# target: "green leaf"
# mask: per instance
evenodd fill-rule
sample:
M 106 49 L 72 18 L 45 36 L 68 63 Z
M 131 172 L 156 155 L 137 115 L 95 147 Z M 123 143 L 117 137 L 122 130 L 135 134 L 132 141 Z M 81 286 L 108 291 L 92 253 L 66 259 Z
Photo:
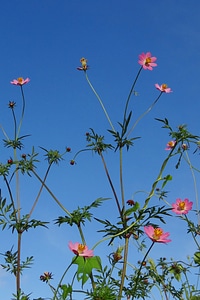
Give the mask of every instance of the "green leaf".
M 195 251 L 194 258 L 194 262 L 199 265 L 200 265 L 200 251 L 196 252 Z
M 124 214 L 125 216 L 129 216 L 132 212 L 134 212 L 138 210 L 140 206 L 138 202 L 136 202 L 133 207 L 130 208 L 126 210 Z
M 77 277 L 78 281 L 82 280 L 82 288 L 92 274 L 92 270 L 94 269 L 101 270 L 101 260 L 99 256 L 90 257 L 86 258 L 80 256 L 75 259 L 73 257 L 73 264 L 77 264 L 78 266 L 77 273 Z

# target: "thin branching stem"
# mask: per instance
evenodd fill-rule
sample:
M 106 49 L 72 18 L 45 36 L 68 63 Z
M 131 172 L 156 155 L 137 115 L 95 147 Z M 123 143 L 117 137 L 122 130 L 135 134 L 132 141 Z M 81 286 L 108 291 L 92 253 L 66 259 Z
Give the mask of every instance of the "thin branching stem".
M 93 92 L 97 98 L 101 106 L 108 121 L 113 131 L 116 132 L 114 127 L 107 112 L 103 103 L 100 97 L 94 88 L 89 79 L 86 71 L 84 72 L 85 74 L 85 76 L 88 83 Z

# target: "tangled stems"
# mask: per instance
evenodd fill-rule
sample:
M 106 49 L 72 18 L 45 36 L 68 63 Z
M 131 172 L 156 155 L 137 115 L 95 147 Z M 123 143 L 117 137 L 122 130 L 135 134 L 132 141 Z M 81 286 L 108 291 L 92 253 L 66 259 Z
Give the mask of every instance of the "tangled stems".
M 61 208 L 69 217 L 72 217 L 71 213 L 66 209 L 56 197 L 48 187 L 45 183 L 35 171 L 33 168 L 31 171 L 42 184 L 52 197 Z
M 33 212 L 38 201 L 40 196 L 46 180 L 49 172 L 52 165 L 52 163 L 50 163 L 47 170 L 42 183 L 39 191 L 37 196 L 35 200 L 28 216 L 28 220 L 30 218 Z
M 87 75 L 87 73 L 88 72 L 84 71 L 86 79 L 90 87 L 94 93 L 98 100 L 102 108 L 109 123 L 113 131 L 115 132 L 114 126 L 113 125 L 105 108 L 101 99 L 91 83 Z

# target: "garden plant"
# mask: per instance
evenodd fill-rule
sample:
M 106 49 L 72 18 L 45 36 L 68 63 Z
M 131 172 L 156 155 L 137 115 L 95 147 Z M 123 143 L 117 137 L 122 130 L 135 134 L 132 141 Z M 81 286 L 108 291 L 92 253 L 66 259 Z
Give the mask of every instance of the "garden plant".
M 54 271 L 49 260 L 49 269 L 38 275 L 41 285 L 48 285 L 51 293 L 51 297 L 41 294 L 37 300 L 47 299 L 56 300 L 88 299 L 95 300 L 148 299 L 173 299 L 196 300 L 200 299 L 199 277 L 200 273 L 200 246 L 199 242 L 200 228 L 200 218 L 198 204 L 198 186 L 196 178 L 199 174 L 200 168 L 192 164 L 192 155 L 199 156 L 200 144 L 200 136 L 190 133 L 186 124 L 177 124 L 175 129 L 166 115 L 165 119 L 155 118 L 156 125 L 163 128 L 163 135 L 166 135 L 166 145 L 159 151 L 166 154 L 162 163 L 155 166 L 157 176 L 152 178 L 152 183 L 148 191 L 127 191 L 124 178 L 125 173 L 131 176 L 132 170 L 124 166 L 124 157 L 137 147 L 142 136 L 135 136 L 135 128 L 145 121 L 146 115 L 150 113 L 162 97 L 169 97 L 173 91 L 166 83 L 158 82 L 152 87 L 155 91 L 155 98 L 139 116 L 134 108 L 134 102 L 139 96 L 140 92 L 137 88 L 137 84 L 142 78 L 143 72 L 153 72 L 157 65 L 157 59 L 148 52 L 139 55 L 139 67 L 127 97 L 124 102 L 124 108 L 120 120 L 112 120 L 102 100 L 89 78 L 91 68 L 85 57 L 80 59 L 80 64 L 77 68 L 77 76 L 83 76 L 97 101 L 107 127 L 107 132 L 97 133 L 94 128 L 88 128 L 85 134 L 86 143 L 85 148 L 73 153 L 73 145 L 67 146 L 63 152 L 42 147 L 37 150 L 34 146 L 29 153 L 24 153 L 23 148 L 27 138 L 32 138 L 27 135 L 21 135 L 26 105 L 26 96 L 25 89 L 29 87 L 30 79 L 21 77 L 11 81 L 11 85 L 15 86 L 17 93 L 21 93 L 21 104 L 10 100 L 8 104 L 13 126 L 12 135 L 7 134 L 6 128 L 2 124 L 3 147 L 7 149 L 8 156 L 7 161 L 0 161 L 0 173 L 2 180 L 0 199 L 0 221 L 1 229 L 11 231 L 13 239 L 9 249 L 4 249 L 2 242 L 0 248 L 0 267 L 15 277 L 16 285 L 12 287 L 10 299 L 25 300 L 32 299 L 36 300 L 34 290 L 28 291 L 21 281 L 21 277 L 31 268 L 35 260 L 40 260 L 40 250 L 30 256 L 23 247 L 24 233 L 28 236 L 29 231 L 41 227 L 47 229 L 50 221 L 59 228 L 66 226 L 69 232 L 73 227 L 78 231 L 73 240 L 66 241 L 66 262 L 60 266 L 60 279 L 57 283 L 54 278 Z M 90 151 L 94 154 L 93 159 L 100 161 L 113 197 L 104 198 L 103 185 L 101 196 L 84 206 L 77 202 L 77 206 L 72 212 L 53 192 L 47 182 L 50 172 L 54 172 L 54 165 L 60 165 L 68 160 L 70 168 L 79 168 L 78 161 L 82 159 L 82 155 L 87 156 Z M 191 242 L 195 250 L 184 259 L 173 259 L 173 253 L 169 253 L 169 257 L 162 257 L 162 248 L 173 242 L 167 227 L 176 218 L 180 219 L 180 226 L 184 228 L 184 239 Z M 188 199 L 187 194 L 183 199 L 177 194 L 176 199 L 171 199 L 168 192 L 173 178 L 169 171 L 168 166 L 172 159 L 177 172 L 181 172 L 182 164 L 186 164 L 193 180 L 195 199 Z M 45 190 L 60 208 L 62 212 L 55 220 L 39 220 L 35 208 L 40 209 L 40 196 Z M 26 176 L 30 182 L 34 179 L 38 180 L 40 187 L 29 211 L 24 211 L 20 191 L 21 178 Z M 119 185 L 112 180 L 112 167 L 108 163 L 111 152 L 115 157 L 115 161 L 119 171 Z M 112 213 L 110 219 L 102 217 L 96 215 L 97 210 L 103 207 L 107 207 L 108 202 L 112 202 Z M 44 175 L 40 174 L 37 167 L 40 163 L 38 151 L 42 152 L 47 163 Z M 88 244 L 85 234 L 86 225 L 90 227 L 92 232 L 94 223 L 98 225 L 98 232 L 94 231 Z M 156 260 L 151 256 L 156 248 L 161 254 Z M 103 244 L 107 256 L 102 255 L 98 248 Z M 144 176 L 151 177 L 151 170 L 145 170 Z M 16 106 L 21 107 L 20 115 L 16 114 Z M 152 133 L 152 146 L 156 138 Z M 177 249 L 177 253 L 181 253 L 181 249 Z M 131 194 L 135 196 L 126 199 Z

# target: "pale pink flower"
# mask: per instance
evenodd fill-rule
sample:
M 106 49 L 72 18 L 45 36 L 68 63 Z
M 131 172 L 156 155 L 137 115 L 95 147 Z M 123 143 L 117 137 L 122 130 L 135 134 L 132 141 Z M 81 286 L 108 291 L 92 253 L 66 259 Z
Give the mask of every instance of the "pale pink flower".
M 89 250 L 87 246 L 79 243 L 77 242 L 73 243 L 70 241 L 68 245 L 70 250 L 76 255 L 79 256 L 86 257 L 90 257 L 94 256 L 93 251 L 94 250 Z
M 81 67 L 77 67 L 78 70 L 85 71 L 89 68 L 87 64 L 87 58 L 86 60 L 83 56 L 80 60 L 82 66 Z
M 147 54 L 143 53 L 139 55 L 139 59 L 138 63 L 143 67 L 143 69 L 153 70 L 153 67 L 155 67 L 158 65 L 154 62 L 158 59 L 156 57 L 152 57 L 150 52 L 145 53 Z
M 29 82 L 31 80 L 29 78 L 23 79 L 25 78 L 20 77 L 16 79 L 12 80 L 14 81 L 9 82 L 14 85 L 20 85 L 21 86 Z
M 160 228 L 154 228 L 153 226 L 149 225 L 150 226 L 146 226 L 145 225 L 144 230 L 147 235 L 153 242 L 166 243 L 170 242 L 171 240 L 166 238 L 170 237 L 169 236 L 169 232 L 164 233 L 162 229 Z
M 165 150 L 171 150 L 175 147 L 176 143 L 176 141 L 172 141 L 174 140 L 170 141 L 169 141 L 166 146 Z
M 176 198 L 176 203 L 173 203 L 172 206 L 174 208 L 171 210 L 175 213 L 180 215 L 181 214 L 187 214 L 192 208 L 193 202 L 191 202 L 187 199 L 182 200 L 178 198 L 177 200 Z
M 171 88 L 168 87 L 167 84 L 163 84 L 161 85 L 155 84 L 156 89 L 160 90 L 162 92 L 168 93 L 172 92 Z

